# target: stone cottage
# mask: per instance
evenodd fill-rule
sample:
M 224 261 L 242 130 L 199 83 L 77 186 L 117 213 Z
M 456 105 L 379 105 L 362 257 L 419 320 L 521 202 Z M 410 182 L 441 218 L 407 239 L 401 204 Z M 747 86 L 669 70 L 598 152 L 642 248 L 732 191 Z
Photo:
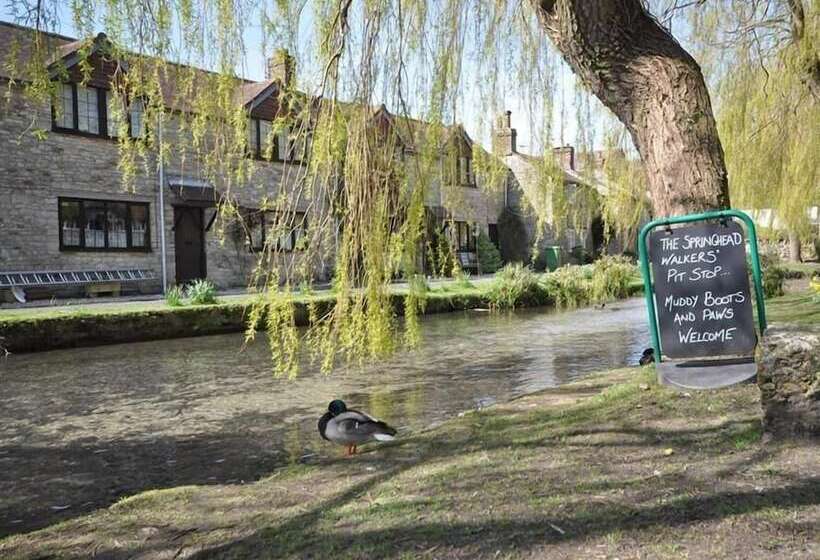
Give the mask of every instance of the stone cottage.
M 161 86 L 164 109 L 158 122 L 147 122 L 139 98 L 120 111 L 111 85 L 116 73 L 129 71 L 108 56 L 110 42 L 103 33 L 89 41 L 45 33 L 50 48 L 49 70 L 59 90 L 52 101 L 36 103 L 22 93 L 35 30 L 0 21 L 0 50 L 8 58 L 0 66 L 0 81 L 6 93 L 0 113 L 0 290 L 24 279 L 18 273 L 81 271 L 103 275 L 118 271 L 137 271 L 145 277 L 137 284 L 102 283 L 116 293 L 124 285 L 147 293 L 206 277 L 221 288 L 248 286 L 271 223 L 277 223 L 278 266 L 305 258 L 302 250 L 311 223 L 324 211 L 321 191 L 335 185 L 318 185 L 311 189 L 295 188 L 305 180 L 311 133 L 273 126 L 285 110 L 281 97 L 290 91 L 308 104 L 308 96 L 292 89 L 296 66 L 286 51 L 279 51 L 270 59 L 264 81 L 239 80 L 236 101 L 248 115 L 248 158 L 254 163 L 240 188 L 231 189 L 229 198 L 222 186 L 206 179 L 201 162 L 174 149 L 191 143 L 191 130 L 184 127 L 183 116 L 197 111 L 173 90 L 188 75 L 198 87 L 210 87 L 216 74 L 190 67 L 171 64 Z M 524 213 L 520 186 L 528 180 L 527 165 L 535 160 L 516 151 L 514 130 L 509 125 L 496 131 L 494 157 L 477 145 L 460 125 L 445 127 L 393 115 L 383 105 L 372 112 L 373 127 L 393 133 L 409 186 L 425 184 L 425 201 L 430 231 L 443 231 L 463 268 L 479 270 L 475 240 L 481 231 L 500 244 L 499 218 L 506 207 Z M 166 156 L 160 165 L 155 153 L 146 153 L 146 165 L 138 165 L 128 189 L 123 187 L 118 134 L 140 139 L 150 128 Z M 332 273 L 334 232 L 327 233 L 304 266 L 316 280 L 327 280 Z M 100 281 L 56 282 L 54 277 L 39 276 L 40 283 L 25 286 L 27 295 L 73 293 L 99 285 Z M 476 170 L 475 158 L 502 160 L 507 167 L 503 185 L 491 188 Z M 218 208 L 228 197 L 243 219 L 241 228 L 215 227 Z M 560 242 L 570 250 L 575 244 L 594 245 L 590 228 L 566 235 Z M 265 201 L 285 195 L 289 211 L 273 213 L 265 209 Z M 582 184 L 584 179 L 573 170 L 571 147 L 566 172 L 568 184 Z M 317 193 L 312 201 L 301 194 L 305 191 Z M 421 270 L 432 272 L 422 256 Z M 554 237 L 544 237 L 542 243 L 557 243 Z M 17 64 L 9 64 L 8 57 L 18 57 Z M 431 157 L 428 143 L 436 143 Z
M 580 167 L 577 162 L 574 146 L 553 147 L 551 155 L 552 161 L 548 162 L 542 157 L 519 152 L 517 145 L 517 132 L 511 123 L 511 112 L 507 111 L 497 119 L 493 132 L 493 153 L 503 161 L 510 171 L 510 177 L 505 204 L 509 212 L 520 219 L 526 231 L 526 247 L 531 248 L 537 239 L 540 253 L 548 247 L 558 247 L 565 261 L 572 255 L 586 254 L 591 255 L 618 250 L 615 246 L 604 246 L 604 228 L 595 194 L 606 195 L 607 190 L 603 181 L 593 173 Z M 562 178 L 563 193 L 568 205 L 579 205 L 582 198 L 589 205 L 588 216 L 579 223 L 568 222 L 564 228 L 556 228 L 551 200 L 543 201 L 546 220 L 539 224 L 533 209 L 533 199 L 544 196 L 540 183 L 544 181 L 543 170 L 546 162 L 555 165 Z

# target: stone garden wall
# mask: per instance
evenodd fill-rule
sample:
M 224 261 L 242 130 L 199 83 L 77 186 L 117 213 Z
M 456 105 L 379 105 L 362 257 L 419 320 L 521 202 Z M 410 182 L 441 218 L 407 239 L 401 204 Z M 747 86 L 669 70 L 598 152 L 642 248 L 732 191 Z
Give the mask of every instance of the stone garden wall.
M 760 388 L 764 431 L 776 435 L 799 435 L 820 436 L 820 327 L 811 331 L 790 329 L 783 327 L 772 327 L 765 334 L 758 350 L 758 384 Z

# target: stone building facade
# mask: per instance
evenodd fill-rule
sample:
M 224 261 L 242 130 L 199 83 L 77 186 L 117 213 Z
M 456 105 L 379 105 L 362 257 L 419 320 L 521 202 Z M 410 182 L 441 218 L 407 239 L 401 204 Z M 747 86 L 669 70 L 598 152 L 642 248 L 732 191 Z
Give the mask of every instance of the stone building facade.
M 266 81 L 241 81 L 236 97 L 248 113 L 251 171 L 240 188 L 231 188 L 229 200 L 251 218 L 244 226 L 216 218 L 218 203 L 226 199 L 223 186 L 204 179 L 201 162 L 175 147 L 191 144 L 191 132 L 182 125 L 181 115 L 191 110 L 162 89 L 166 109 L 160 122 L 145 123 L 137 102 L 117 117 L 128 121 L 123 129 L 109 106 L 112 63 L 101 53 L 107 39 L 102 33 L 94 39 L 87 61 L 92 69 L 88 80 L 80 75 L 78 51 L 89 43 L 53 34 L 47 37 L 54 49 L 53 63 L 66 69 L 54 101 L 35 104 L 23 94 L 25 65 L 0 65 L 0 83 L 7 92 L 0 113 L 0 272 L 142 269 L 151 272 L 155 280 L 134 286 L 142 291 L 154 292 L 198 278 L 207 278 L 221 288 L 246 287 L 259 260 L 256 237 L 267 227 L 259 209 L 264 200 L 286 196 L 293 229 L 279 241 L 287 247 L 269 267 L 304 260 L 308 252 L 299 252 L 299 240 L 324 209 L 323 189 L 334 186 L 316 185 L 309 189 L 296 188 L 307 175 L 301 151 L 288 137 L 275 138 L 272 158 L 261 157 L 263 139 L 280 112 L 279 93 L 293 81 L 295 68 L 287 53 L 279 52 L 269 61 Z M 499 219 L 506 207 L 526 214 L 522 193 L 537 160 L 517 152 L 508 113 L 505 126 L 496 130 L 492 156 L 476 145 L 461 126 L 441 127 L 392 115 L 383 105 L 372 112 L 373 126 L 397 132 L 399 153 L 410 188 L 425 184 L 425 203 L 432 225 L 444 232 L 463 267 L 478 271 L 476 237 L 482 232 L 499 245 Z M 123 187 L 118 132 L 138 136 L 150 125 L 169 153 L 160 166 L 155 154 L 149 153 L 127 188 Z M 318 240 L 324 250 L 309 252 L 313 261 L 301 263 L 317 281 L 330 279 L 336 231 L 328 231 Z M 0 50 L 26 56 L 35 33 L 31 29 L 0 22 Z M 474 167 L 475 155 L 503 162 L 505 177 L 500 186 L 491 187 Z M 569 250 L 576 243 L 591 244 L 590 234 L 579 231 L 577 241 L 544 236 L 542 244 L 562 243 Z M 571 147 L 565 173 L 570 186 L 584 181 L 573 169 Z M 433 157 L 423 148 L 437 130 Z M 527 219 L 528 238 L 535 239 L 535 221 Z M 205 84 L 210 73 L 190 68 Z M 313 199 L 301 195 L 312 191 Z M 433 272 L 422 262 L 424 272 Z M 31 134 L 37 128 L 45 134 Z
M 160 170 L 155 156 L 150 153 L 126 190 L 118 167 L 120 152 L 107 102 L 113 97 L 109 90 L 112 72 L 109 60 L 93 50 L 108 40 L 102 34 L 95 38 L 88 60 L 92 67 L 91 78 L 83 81 L 78 66 L 78 52 L 84 42 L 57 35 L 47 36 L 55 51 L 53 64 L 65 65 L 68 74 L 54 101 L 34 105 L 22 92 L 27 76 L 5 64 L 0 69 L 0 81 L 9 94 L 0 111 L 0 240 L 0 272 L 141 269 L 152 272 L 157 280 L 138 285 L 141 291 L 159 291 L 165 285 L 181 284 L 196 278 L 207 278 L 221 288 L 246 286 L 258 259 L 250 232 L 215 221 L 216 204 L 222 195 L 220 187 L 203 179 L 198 162 L 171 149 Z M 460 126 L 449 133 L 463 152 L 460 162 L 467 167 L 458 179 L 449 180 L 441 172 L 426 193 L 429 211 L 454 228 L 450 235 L 456 252 L 475 252 L 475 233 L 490 231 L 500 212 L 503 196 L 485 194 L 469 169 L 473 143 Z M 297 190 L 292 187 L 305 177 L 304 163 L 293 157 L 289 148 L 278 158 L 276 145 L 272 162 L 255 156 L 251 175 L 240 188 L 231 189 L 232 202 L 251 213 L 266 199 Z M 293 77 L 294 67 L 283 52 L 269 62 L 268 79 L 261 82 L 243 81 L 238 96 L 248 112 L 257 147 L 278 111 L 277 92 Z M 163 122 L 151 123 L 168 147 L 191 142 L 178 121 L 183 110 L 169 95 Z M 27 54 L 34 30 L 0 22 L 0 51 Z M 311 222 L 310 212 L 320 212 L 323 204 L 295 196 L 290 201 L 293 215 L 304 216 L 302 228 Z M 316 279 L 328 280 L 333 263 L 332 248 L 310 265 Z M 420 137 L 408 139 L 402 150 L 411 176 Z M 126 116 L 131 134 L 148 126 L 132 107 Z M 374 113 L 374 119 L 394 119 L 383 106 Z M 295 251 L 278 256 L 283 261 L 301 258 Z M 42 138 L 30 133 L 33 128 L 46 131 Z M 458 204 L 453 204 L 452 193 L 457 193 Z

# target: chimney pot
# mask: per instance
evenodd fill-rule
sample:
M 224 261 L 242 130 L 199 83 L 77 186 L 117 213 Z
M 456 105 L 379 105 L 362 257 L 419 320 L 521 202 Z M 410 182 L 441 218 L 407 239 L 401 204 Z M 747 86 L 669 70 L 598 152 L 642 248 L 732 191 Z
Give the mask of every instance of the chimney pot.
M 559 164 L 563 168 L 569 170 L 575 170 L 574 148 L 573 146 L 567 145 L 553 148 L 553 153 Z
M 497 119 L 497 127 L 494 131 L 494 150 L 497 155 L 508 156 L 516 152 L 516 143 L 517 131 L 511 127 L 511 111 L 508 110 Z
M 286 87 L 292 87 L 295 76 L 295 59 L 287 49 L 281 48 L 275 50 L 272 55 L 268 60 L 266 78 L 270 80 L 278 80 Z

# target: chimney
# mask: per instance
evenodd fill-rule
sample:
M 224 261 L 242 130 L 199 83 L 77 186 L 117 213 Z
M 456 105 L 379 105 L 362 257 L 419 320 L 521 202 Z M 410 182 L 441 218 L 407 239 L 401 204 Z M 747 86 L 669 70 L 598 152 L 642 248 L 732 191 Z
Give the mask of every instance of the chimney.
M 287 49 L 281 48 L 275 50 L 271 57 L 267 60 L 267 67 L 266 78 L 270 80 L 279 80 L 286 88 L 294 85 L 293 83 L 295 76 L 295 59 Z
M 504 156 L 508 156 L 517 152 L 516 143 L 517 131 L 511 127 L 511 111 L 506 111 L 504 114 L 500 115 L 494 128 L 493 150 L 497 155 Z
M 553 148 L 553 154 L 559 165 L 566 170 L 575 170 L 575 165 L 574 148 L 568 145 L 559 147 Z

